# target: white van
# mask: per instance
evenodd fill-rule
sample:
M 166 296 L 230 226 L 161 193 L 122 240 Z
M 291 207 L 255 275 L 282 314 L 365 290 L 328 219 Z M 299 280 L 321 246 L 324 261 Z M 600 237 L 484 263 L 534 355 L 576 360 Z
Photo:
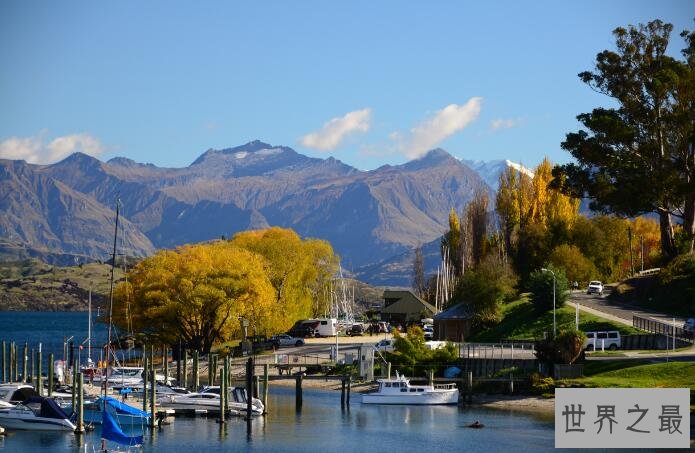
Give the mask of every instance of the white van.
M 584 345 L 585 349 L 590 351 L 607 349 L 611 350 L 615 350 L 621 347 L 621 339 L 619 331 L 599 331 L 597 332 L 585 332 L 587 338 Z

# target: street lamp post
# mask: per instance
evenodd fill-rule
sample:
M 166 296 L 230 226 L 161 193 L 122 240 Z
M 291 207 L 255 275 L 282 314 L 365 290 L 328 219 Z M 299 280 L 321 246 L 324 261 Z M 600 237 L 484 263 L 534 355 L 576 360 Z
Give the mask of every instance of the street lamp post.
M 549 269 L 545 268 L 540 269 L 544 272 L 549 272 L 552 274 L 553 278 L 553 338 L 557 337 L 556 336 L 556 277 L 553 271 Z

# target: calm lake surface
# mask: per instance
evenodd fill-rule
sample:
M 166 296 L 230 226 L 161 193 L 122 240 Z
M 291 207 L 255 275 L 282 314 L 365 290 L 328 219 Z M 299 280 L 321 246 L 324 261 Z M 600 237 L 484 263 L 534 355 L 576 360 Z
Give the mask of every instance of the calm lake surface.
M 477 408 L 362 405 L 358 394 L 353 394 L 349 411 L 340 408 L 340 392 L 322 391 L 305 389 L 302 412 L 295 411 L 294 388 L 271 386 L 267 416 L 252 420 L 250 434 L 243 419 L 232 417 L 222 429 L 212 418 L 177 418 L 152 434 L 146 429 L 143 452 L 249 451 L 270 452 L 347 451 L 378 452 L 486 451 L 541 451 L 553 449 L 554 440 L 553 421 L 519 412 L 490 410 Z M 86 338 L 87 313 L 48 313 L 0 312 L 0 340 L 21 342 L 28 341 L 31 349 L 41 342 L 44 353 L 54 352 L 57 358 L 62 356 L 64 337 L 74 336 L 80 342 Z M 82 436 L 81 442 L 73 433 L 27 432 L 15 431 L 0 439 L 0 450 L 11 452 L 32 452 L 36 451 L 69 452 L 80 451 L 86 444 L 88 452 L 100 442 L 98 426 L 95 431 Z M 98 325 L 94 336 L 101 338 L 93 344 L 104 343 L 105 331 L 104 325 Z M 464 426 L 478 419 L 487 426 L 483 429 L 469 429 Z

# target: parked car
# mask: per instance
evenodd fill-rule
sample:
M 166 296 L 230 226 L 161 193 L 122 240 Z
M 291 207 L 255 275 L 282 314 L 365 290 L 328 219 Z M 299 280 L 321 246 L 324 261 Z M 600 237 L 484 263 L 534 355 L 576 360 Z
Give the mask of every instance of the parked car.
M 621 339 L 619 331 L 600 331 L 598 332 L 586 332 L 587 338 L 584 345 L 585 349 L 591 351 L 605 349 L 615 350 L 621 347 Z
M 590 282 L 587 289 L 587 294 L 591 294 L 594 293 L 602 296 L 604 287 L 600 281 L 590 281 Z
M 365 328 L 363 324 L 353 324 L 347 332 L 348 336 L 360 336 L 364 334 L 365 332 Z
M 305 343 L 304 339 L 296 337 L 286 334 L 279 334 L 281 335 L 276 335 L 271 338 L 275 346 L 294 346 L 298 347 L 304 345 Z
M 316 333 L 315 328 L 313 324 L 302 323 L 298 323 L 293 326 L 287 333 L 292 336 L 296 337 L 307 338 L 313 338 Z
M 384 339 L 375 344 L 375 349 L 380 352 L 393 352 L 394 350 L 395 340 L 393 339 Z
M 433 326 L 428 324 L 428 325 L 423 326 L 424 339 L 427 340 L 432 340 L 434 336 Z
M 388 322 L 383 321 L 379 321 L 377 324 L 377 332 L 380 333 L 389 333 L 390 331 L 390 326 Z
M 695 318 L 690 318 L 688 319 L 687 319 L 682 327 L 684 331 L 692 333 L 695 332 Z

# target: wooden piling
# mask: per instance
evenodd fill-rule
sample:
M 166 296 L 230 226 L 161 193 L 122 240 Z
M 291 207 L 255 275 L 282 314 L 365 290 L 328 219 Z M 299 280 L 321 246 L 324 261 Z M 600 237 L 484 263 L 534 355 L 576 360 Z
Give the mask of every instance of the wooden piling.
M 229 357 L 225 355 L 223 362 L 223 367 L 222 371 L 223 375 L 223 379 L 221 385 L 221 393 L 224 393 L 225 396 L 224 401 L 224 410 L 227 411 L 229 410 L 228 400 L 227 395 L 228 397 L 229 377 Z
M 76 433 L 80 434 L 84 432 L 84 392 L 83 388 L 84 382 L 84 377 L 82 372 L 78 373 L 77 386 L 78 389 L 77 394 L 77 413 L 78 415 L 77 420 Z
M 252 402 L 254 394 L 254 388 L 253 390 L 254 380 L 254 362 L 252 357 L 249 357 L 247 361 L 246 368 L 246 382 L 247 404 L 247 417 L 250 419 L 252 415 Z
M 162 357 L 163 369 L 163 373 L 165 377 L 165 384 L 166 386 L 169 376 L 169 371 L 168 352 L 168 348 L 165 344 L 162 349 Z
M 176 381 L 178 386 L 182 386 L 181 373 L 182 351 L 179 343 L 178 356 L 178 358 L 176 366 Z
M 188 376 L 187 369 L 188 351 L 184 348 L 183 355 L 183 371 L 182 369 L 183 377 L 183 384 L 182 386 L 187 389 L 188 389 Z
M 37 391 L 40 396 L 43 396 L 42 373 L 42 353 L 40 349 L 37 352 Z
M 192 378 L 193 392 L 197 392 L 199 388 L 199 354 L 198 350 L 193 350 L 193 373 Z
M 266 364 L 264 364 L 264 381 L 263 398 L 264 414 L 267 413 L 267 406 L 269 387 L 269 366 L 266 362 Z
M 387 378 L 390 379 L 391 377 L 391 362 L 387 362 Z
M 254 374 L 253 377 L 253 397 L 258 398 L 260 397 L 260 381 L 259 376 L 258 376 Z
M 76 373 L 77 365 L 76 367 L 77 362 L 75 360 L 72 367 L 71 388 L 72 400 L 71 398 L 72 405 L 72 409 L 73 413 L 77 413 L 78 408 L 77 405 L 77 398 Z
M 347 379 L 343 378 L 341 380 L 341 408 L 343 408 L 345 407 L 346 387 L 346 380 Z
M 218 358 L 217 354 L 211 354 L 212 368 L 212 378 L 210 386 L 211 385 L 216 385 L 217 374 L 218 366 Z
M 148 357 L 146 353 L 146 348 L 147 347 L 143 346 L 143 364 L 144 368 L 143 377 L 142 402 L 142 410 L 146 412 L 148 408 L 147 405 L 147 401 L 148 397 L 147 392 L 147 384 L 149 380 L 149 376 L 150 368 Z
M 510 378 L 509 383 L 509 388 L 510 394 L 513 394 L 514 392 L 514 385 L 513 374 L 510 373 L 509 378 Z
M 10 378 L 10 382 L 15 382 L 15 343 L 11 341 L 10 346 Z
M 351 383 L 351 376 L 348 376 L 347 385 L 346 405 L 346 406 L 349 410 L 350 403 Z
M 301 373 L 297 375 L 296 380 L 296 410 L 300 412 L 302 407 L 303 401 L 302 388 L 303 374 Z
M 226 393 L 224 388 L 224 384 L 225 378 L 223 368 L 220 371 L 220 398 L 219 417 L 218 421 L 221 425 L 225 423 L 225 405 Z
M 467 388 L 468 402 L 472 402 L 473 386 L 473 372 L 469 370 L 467 377 Z
M 25 342 L 24 346 L 23 355 L 23 367 L 22 380 L 25 384 L 26 383 L 30 382 L 28 372 L 28 363 L 29 359 L 28 352 L 29 354 L 28 342 Z
M 428 385 L 433 385 L 434 373 L 434 371 L 432 370 L 428 370 Z
M 30 355 L 31 359 L 30 379 L 32 383 L 35 383 L 36 376 L 35 365 L 35 358 L 36 356 L 35 351 L 32 347 Z
M 154 364 L 154 356 L 155 346 L 152 344 L 150 352 L 150 360 L 152 363 L 152 367 L 150 379 L 150 415 L 151 413 L 150 421 L 151 419 L 150 427 L 155 429 L 156 425 L 156 374 Z
M 48 397 L 52 397 L 53 392 L 54 380 L 54 365 L 53 367 L 54 359 L 54 355 L 53 353 L 49 353 L 48 364 Z

